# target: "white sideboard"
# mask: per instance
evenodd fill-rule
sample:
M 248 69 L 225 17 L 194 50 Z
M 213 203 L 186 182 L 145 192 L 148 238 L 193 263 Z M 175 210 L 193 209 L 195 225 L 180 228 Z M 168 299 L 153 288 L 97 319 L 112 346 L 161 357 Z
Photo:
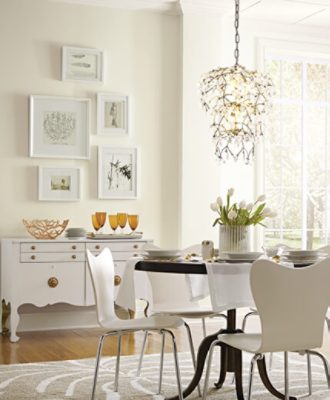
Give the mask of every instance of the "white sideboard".
M 4 299 L 6 303 L 10 303 L 11 312 L 9 318 L 10 339 L 13 343 L 19 339 L 16 332 L 19 321 L 18 307 L 23 304 L 29 303 L 39 307 L 59 303 L 67 303 L 79 306 L 89 306 L 95 304 L 93 291 L 86 259 L 86 248 L 97 255 L 104 247 L 109 247 L 112 253 L 115 265 L 115 282 L 119 286 L 127 259 L 139 253 L 145 244 L 152 241 L 141 239 L 91 240 L 86 239 L 77 241 L 65 239 L 43 240 L 4 238 L 1 243 L 0 300 Z M 2 311 L 0 306 L 0 318 Z

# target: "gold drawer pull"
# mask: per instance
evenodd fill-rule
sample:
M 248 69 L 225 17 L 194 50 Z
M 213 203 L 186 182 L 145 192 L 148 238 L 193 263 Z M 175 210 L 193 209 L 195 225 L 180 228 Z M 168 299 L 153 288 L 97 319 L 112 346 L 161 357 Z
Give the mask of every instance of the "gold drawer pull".
M 31 248 L 31 250 L 35 250 L 36 248 L 36 246 L 32 245 Z
M 36 258 L 35 254 L 34 256 L 33 254 L 31 257 L 32 260 L 35 260 Z
M 56 277 L 52 277 L 48 279 L 48 285 L 50 288 L 54 288 L 57 287 L 59 282 L 57 278 Z
M 137 245 L 136 243 L 133 247 L 134 249 L 138 249 L 139 247 L 138 243 Z
M 114 280 L 114 285 L 117 286 L 121 284 L 121 280 L 122 280 L 120 276 L 119 275 L 115 275 Z
M 139 254 L 135 253 L 134 252 L 133 257 L 137 257 L 138 255 Z
M 77 248 L 76 245 L 73 245 L 72 248 L 74 250 Z
M 72 255 L 72 257 L 71 255 L 72 259 L 76 259 L 76 255 Z
M 100 249 L 100 245 L 97 245 L 96 244 L 95 249 L 99 250 Z

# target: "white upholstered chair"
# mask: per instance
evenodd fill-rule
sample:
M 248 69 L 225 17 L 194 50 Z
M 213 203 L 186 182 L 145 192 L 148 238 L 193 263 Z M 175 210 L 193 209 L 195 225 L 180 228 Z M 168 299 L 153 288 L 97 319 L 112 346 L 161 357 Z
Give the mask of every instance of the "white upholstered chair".
M 288 268 L 267 260 L 258 260 L 252 266 L 250 277 L 251 288 L 255 303 L 260 317 L 262 330 L 260 334 L 224 334 L 218 336 L 218 340 L 212 343 L 207 367 L 203 397 L 206 399 L 213 349 L 218 343 L 228 345 L 240 351 L 245 351 L 254 354 L 251 363 L 248 399 L 251 399 L 254 366 L 257 360 L 264 357 L 264 353 L 275 352 L 284 352 L 285 399 L 289 399 L 288 364 L 288 352 L 300 352 L 320 356 L 325 366 L 327 380 L 329 386 L 329 369 L 327 361 L 323 355 L 313 350 L 322 346 L 325 314 L 330 303 L 330 293 L 328 289 L 330 280 L 330 259 L 325 259 L 309 267 L 296 269 Z
M 121 338 L 123 334 L 138 331 L 156 331 L 161 334 L 164 342 L 165 333 L 169 335 L 172 341 L 173 350 L 175 365 L 179 399 L 183 399 L 175 337 L 171 330 L 181 326 L 185 323 L 181 318 L 174 316 L 155 316 L 130 320 L 120 320 L 116 315 L 114 309 L 114 265 L 112 255 L 109 249 L 105 248 L 96 258 L 88 249 L 87 254 L 88 264 L 92 280 L 96 304 L 98 323 L 106 331 L 100 336 L 97 354 L 93 385 L 91 399 L 94 399 L 98 373 L 100 359 L 104 340 L 107 336 L 114 335 L 118 336 L 118 345 L 114 387 L 114 391 L 118 392 L 118 384 L 121 344 Z M 162 364 L 161 365 L 160 371 L 159 388 L 161 387 Z M 163 356 L 164 346 L 162 346 L 161 360 L 163 361 Z

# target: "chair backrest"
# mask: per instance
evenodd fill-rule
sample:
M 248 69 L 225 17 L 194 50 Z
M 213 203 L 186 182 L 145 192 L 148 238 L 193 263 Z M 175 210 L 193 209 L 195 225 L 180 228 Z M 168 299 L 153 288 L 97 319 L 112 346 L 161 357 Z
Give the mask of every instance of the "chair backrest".
M 109 248 L 105 248 L 98 256 L 94 256 L 89 250 L 86 250 L 89 270 L 90 271 L 96 304 L 98 322 L 102 327 L 104 322 L 113 319 L 117 319 L 114 309 L 114 265 L 111 252 Z
M 261 319 L 262 335 L 262 341 L 260 352 L 281 351 L 296 351 L 316 348 L 322 346 L 324 322 L 327 309 L 330 304 L 330 259 L 325 259 L 311 266 L 304 268 L 289 268 L 267 260 L 258 260 L 252 265 L 250 277 L 252 293 Z

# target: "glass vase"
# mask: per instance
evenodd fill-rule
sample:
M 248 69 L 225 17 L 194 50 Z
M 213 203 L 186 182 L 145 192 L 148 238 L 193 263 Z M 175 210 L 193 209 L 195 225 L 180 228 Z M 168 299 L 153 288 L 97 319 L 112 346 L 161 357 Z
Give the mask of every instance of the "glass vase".
M 251 251 L 251 243 L 250 226 L 242 225 L 219 225 L 219 254 L 226 252 L 246 252 Z

